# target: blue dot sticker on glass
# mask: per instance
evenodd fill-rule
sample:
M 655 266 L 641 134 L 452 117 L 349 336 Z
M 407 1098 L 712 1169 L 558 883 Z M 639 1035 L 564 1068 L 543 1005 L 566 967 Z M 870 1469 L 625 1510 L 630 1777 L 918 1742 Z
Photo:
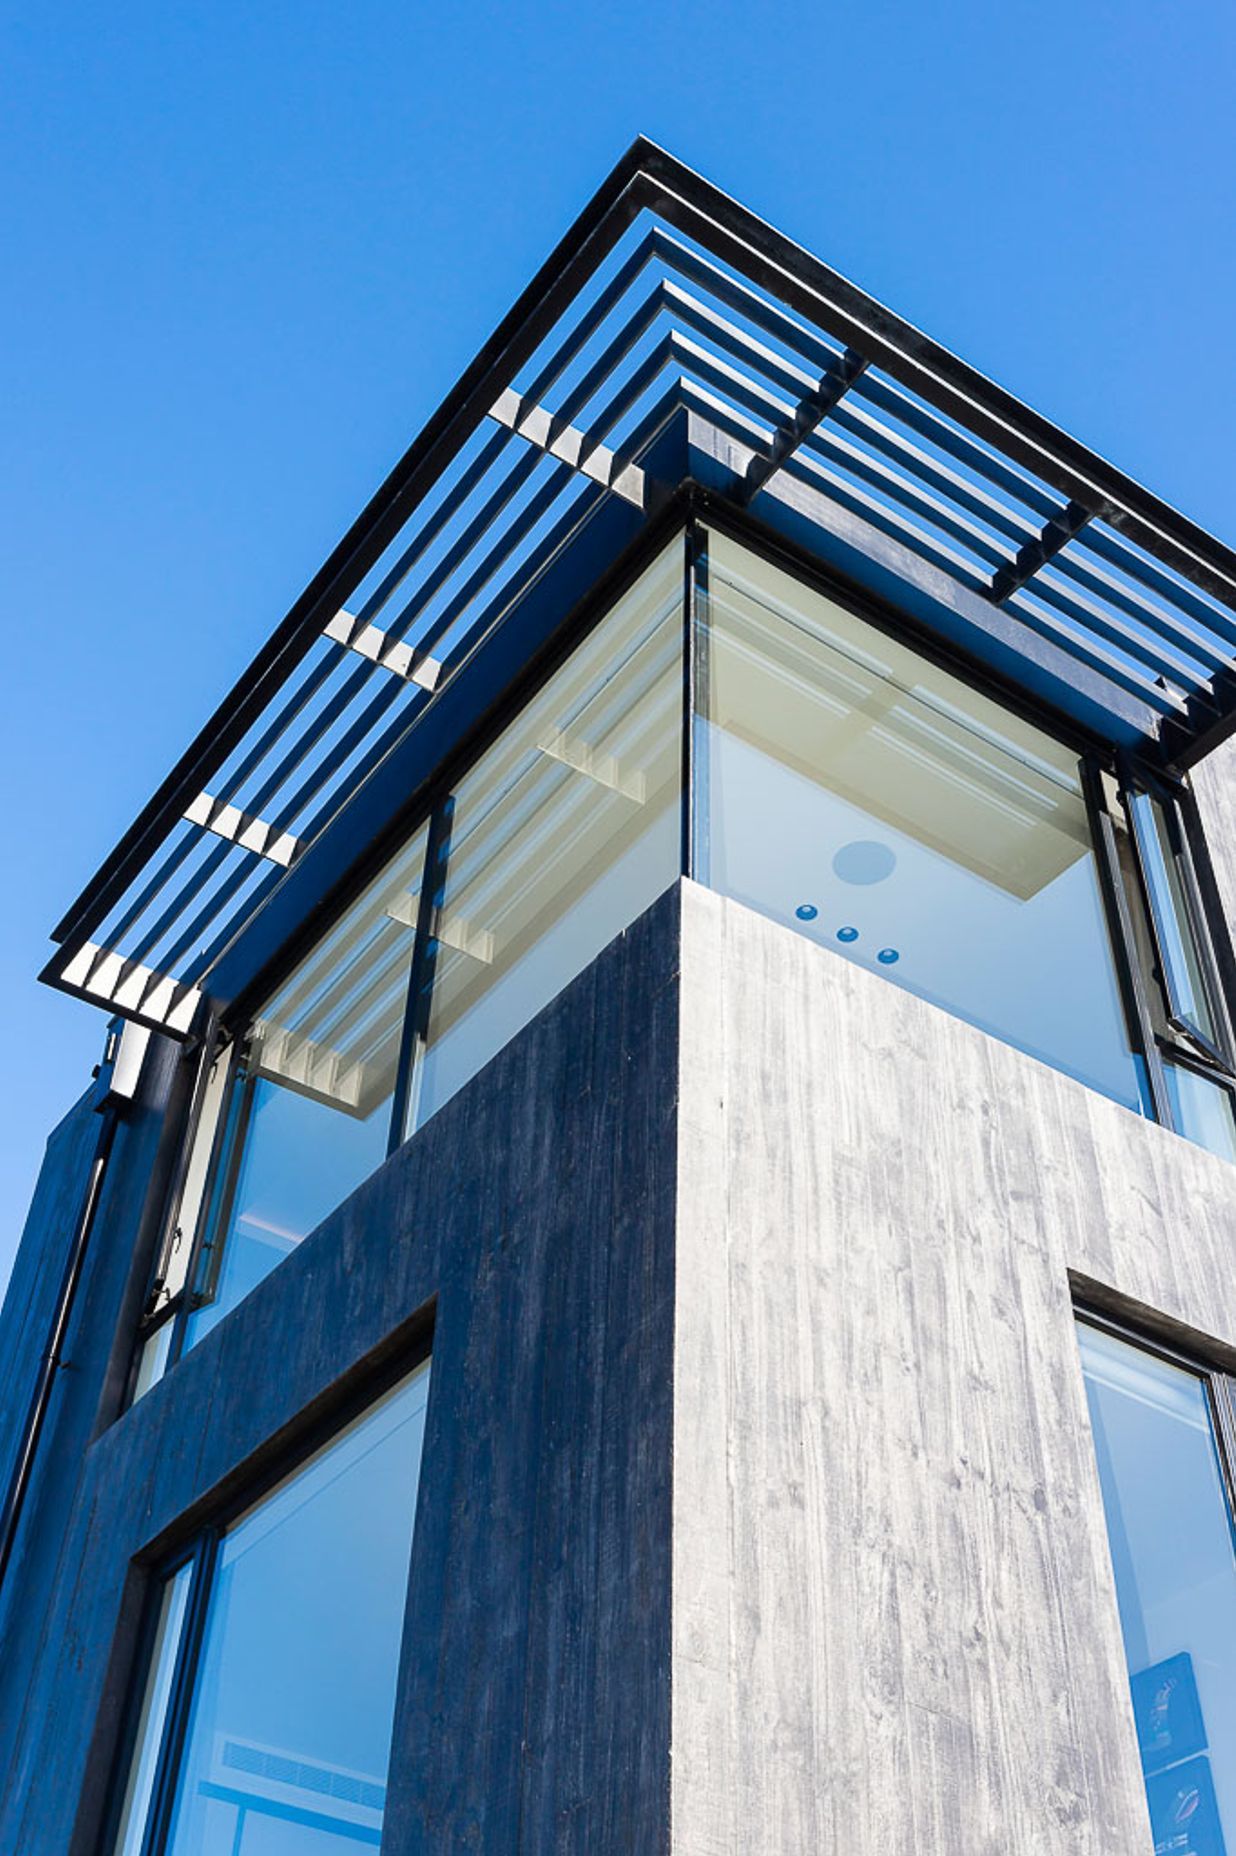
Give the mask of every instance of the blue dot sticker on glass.
M 878 962 L 885 965 L 895 964 L 900 958 L 899 951 L 891 947 L 885 947 L 878 952 L 877 957 Z
M 815 920 L 819 912 L 815 905 L 808 903 L 801 903 L 795 910 L 796 917 L 801 921 L 808 922 Z
M 842 846 L 833 856 L 832 869 L 839 879 L 851 885 L 866 886 L 882 882 L 892 874 L 897 862 L 896 854 L 887 844 L 873 840 L 857 840 Z
M 859 937 L 859 931 L 854 926 L 844 926 L 838 929 L 836 938 L 841 942 L 847 944 L 855 942 Z

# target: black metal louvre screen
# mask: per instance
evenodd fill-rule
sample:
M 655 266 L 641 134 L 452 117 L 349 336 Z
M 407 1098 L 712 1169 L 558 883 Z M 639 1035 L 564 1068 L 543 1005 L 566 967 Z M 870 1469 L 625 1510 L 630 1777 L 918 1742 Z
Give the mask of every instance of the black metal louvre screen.
M 56 931 L 62 945 L 43 976 L 63 988 L 179 1034 L 188 1033 L 221 955 L 397 743 L 409 733 L 611 499 L 646 517 L 676 488 L 646 467 L 658 437 L 678 407 L 688 404 L 745 445 L 753 462 L 732 496 L 756 515 L 775 480 L 792 480 L 848 511 L 1107 687 L 1151 747 L 1192 752 L 1229 726 L 1236 650 L 1236 563 L 1229 551 L 1111 470 L 649 145 L 636 144 L 209 726 Z

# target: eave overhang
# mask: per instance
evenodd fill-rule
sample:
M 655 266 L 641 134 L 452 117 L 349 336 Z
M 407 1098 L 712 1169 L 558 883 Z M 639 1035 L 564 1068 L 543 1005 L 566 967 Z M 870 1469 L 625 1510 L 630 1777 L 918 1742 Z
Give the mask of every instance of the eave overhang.
M 649 142 L 634 144 L 55 930 L 44 980 L 145 1024 L 187 1036 L 208 1004 L 226 1008 L 347 880 L 348 869 L 408 812 L 420 790 L 621 554 L 698 490 L 713 509 L 761 527 L 1093 737 L 1183 768 L 1236 729 L 1236 554 Z

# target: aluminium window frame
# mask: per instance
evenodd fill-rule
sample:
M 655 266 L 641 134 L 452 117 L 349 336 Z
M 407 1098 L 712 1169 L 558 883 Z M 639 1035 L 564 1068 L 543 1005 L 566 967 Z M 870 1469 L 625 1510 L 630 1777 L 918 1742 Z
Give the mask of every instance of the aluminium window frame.
M 142 1613 L 128 1667 L 126 1691 L 93 1848 L 97 1856 L 114 1856 L 129 1777 L 137 1748 L 163 1599 L 172 1579 L 186 1567 L 191 1569 L 186 1609 L 174 1654 L 173 1670 L 139 1856 L 164 1856 L 213 1592 L 219 1551 L 228 1529 L 300 1470 L 402 1381 L 428 1364 L 433 1398 L 433 1372 L 437 1304 L 413 1319 L 415 1337 L 382 1361 L 349 1372 L 327 1409 L 296 1429 L 295 1436 L 271 1455 L 260 1451 L 255 1471 L 164 1551 L 139 1564 L 143 1576 Z M 413 1550 L 427 1468 L 422 1449 L 409 1550 Z M 430 1411 L 426 1411 L 425 1440 L 430 1436 Z M 404 1630 L 409 1592 L 404 1590 Z

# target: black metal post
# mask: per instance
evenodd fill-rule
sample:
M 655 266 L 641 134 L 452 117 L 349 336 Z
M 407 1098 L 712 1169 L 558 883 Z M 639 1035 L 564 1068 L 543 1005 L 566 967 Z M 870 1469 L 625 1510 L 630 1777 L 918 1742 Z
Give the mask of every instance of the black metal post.
M 84 1265 L 103 1181 L 120 1113 L 114 1104 L 104 1107 L 86 1187 L 80 1205 L 46 1341 L 0 1515 L 0 1584 L 11 1558 L 57 1373 L 62 1363 L 62 1349 Z

